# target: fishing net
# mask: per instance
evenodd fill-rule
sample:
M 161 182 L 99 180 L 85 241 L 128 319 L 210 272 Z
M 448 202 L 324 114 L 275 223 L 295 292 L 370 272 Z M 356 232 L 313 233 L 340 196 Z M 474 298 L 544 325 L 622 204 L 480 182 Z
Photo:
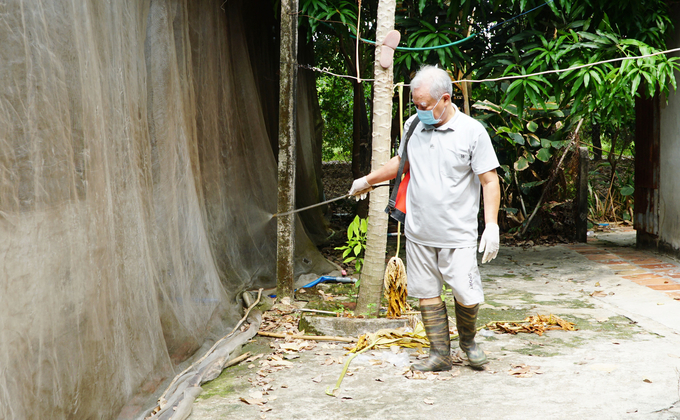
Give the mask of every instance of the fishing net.
M 269 214 L 276 212 L 276 156 L 272 148 L 277 139 L 278 46 L 271 36 L 276 32 L 275 3 L 193 0 L 83 1 L 0 1 L 0 270 L 0 419 L 114 418 L 141 388 L 150 393 L 178 372 L 177 366 L 208 341 L 221 337 L 242 315 L 237 297 L 242 290 L 275 285 L 276 227 Z M 298 206 L 319 202 L 318 118 L 309 104 L 301 108 L 299 144 Z M 295 274 L 326 273 L 332 269 L 315 248 L 298 219 Z M 305 227 L 317 235 L 324 230 L 313 223 Z M 300 84 L 307 87 L 310 79 L 301 73 Z

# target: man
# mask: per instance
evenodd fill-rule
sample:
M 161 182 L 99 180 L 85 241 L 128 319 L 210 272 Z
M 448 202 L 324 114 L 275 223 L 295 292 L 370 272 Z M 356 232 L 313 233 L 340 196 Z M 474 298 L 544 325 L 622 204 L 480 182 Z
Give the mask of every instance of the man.
M 497 221 L 500 199 L 500 188 L 496 169 L 499 164 L 487 132 L 479 122 L 459 111 L 452 101 L 452 86 L 448 73 L 436 67 L 424 66 L 411 81 L 412 98 L 420 121 L 408 142 L 407 160 L 404 170 L 411 172 L 406 198 L 406 215 L 405 224 L 408 289 L 409 296 L 418 298 L 423 322 L 430 344 L 429 358 L 412 366 L 412 370 L 427 371 L 451 370 L 450 340 L 446 307 L 441 298 L 443 280 L 453 289 L 460 348 L 466 353 L 471 367 L 479 369 L 488 362 L 484 353 L 475 342 L 477 311 L 484 298 L 475 252 L 478 238 L 477 220 L 480 198 L 480 186 L 483 193 L 485 226 L 478 252 L 484 252 L 482 264 L 495 258 L 499 248 L 499 230 Z M 349 194 L 364 198 L 371 186 L 396 177 L 404 147 L 403 138 L 399 153 L 382 167 L 359 179 L 355 180 Z M 413 115 L 405 124 L 405 133 L 415 118 Z

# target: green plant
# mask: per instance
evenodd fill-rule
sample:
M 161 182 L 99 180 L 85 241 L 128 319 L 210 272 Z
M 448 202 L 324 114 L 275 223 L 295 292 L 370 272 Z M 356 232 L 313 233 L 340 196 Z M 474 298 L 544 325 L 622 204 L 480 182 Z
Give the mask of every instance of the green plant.
M 357 215 L 347 228 L 347 243 L 341 247 L 337 247 L 334 249 L 343 251 L 342 257 L 344 263 L 355 262 L 355 271 L 360 272 L 364 260 L 363 255 L 366 245 L 367 219 L 362 219 Z

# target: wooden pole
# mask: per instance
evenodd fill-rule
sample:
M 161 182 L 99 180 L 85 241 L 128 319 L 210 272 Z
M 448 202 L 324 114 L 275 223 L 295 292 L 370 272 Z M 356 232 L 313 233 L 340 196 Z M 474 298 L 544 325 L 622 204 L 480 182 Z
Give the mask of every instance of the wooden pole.
M 296 148 L 296 114 L 297 68 L 297 51 L 298 47 L 297 24 L 298 0 L 281 0 L 280 58 L 279 130 L 278 177 L 278 190 L 277 213 L 284 213 L 294 210 L 295 204 Z M 289 214 L 284 216 L 277 217 L 277 293 L 278 297 L 293 296 L 294 288 L 295 214 Z
M 587 147 L 579 147 L 579 169 L 577 195 L 576 203 L 577 203 L 575 224 L 576 230 L 576 241 L 586 243 L 587 241 L 587 227 L 588 205 L 588 182 L 589 160 L 589 153 Z

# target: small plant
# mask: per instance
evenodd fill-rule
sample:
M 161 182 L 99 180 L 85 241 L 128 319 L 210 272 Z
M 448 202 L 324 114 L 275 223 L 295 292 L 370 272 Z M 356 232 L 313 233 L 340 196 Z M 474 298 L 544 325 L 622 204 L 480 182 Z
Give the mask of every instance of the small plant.
M 367 219 L 361 219 L 357 215 L 347 228 L 347 244 L 334 249 L 343 251 L 342 257 L 344 263 L 355 262 L 355 271 L 360 272 L 364 260 L 363 255 L 366 245 Z

